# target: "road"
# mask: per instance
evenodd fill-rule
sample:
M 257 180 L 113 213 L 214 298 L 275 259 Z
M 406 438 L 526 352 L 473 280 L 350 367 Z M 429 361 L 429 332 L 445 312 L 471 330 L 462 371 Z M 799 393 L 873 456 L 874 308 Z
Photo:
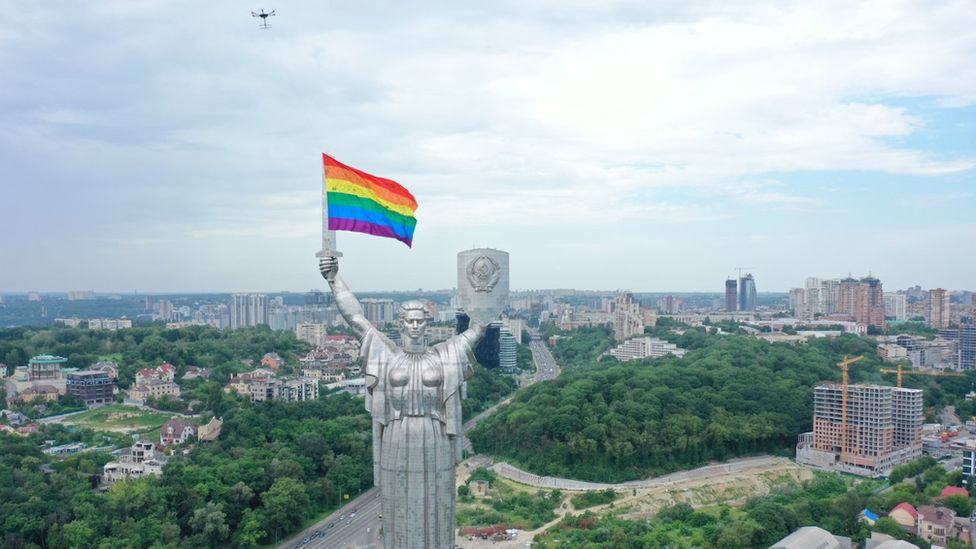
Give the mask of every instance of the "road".
M 303 546 L 309 549 L 343 549 L 347 548 L 374 549 L 382 546 L 377 536 L 383 521 L 379 517 L 381 506 L 379 489 L 374 487 L 367 491 L 327 517 L 295 536 L 277 545 L 281 548 L 293 548 L 302 546 L 306 537 L 310 541 Z M 553 379 L 560 374 L 561 370 L 549 350 L 538 337 L 534 336 L 529 343 L 536 369 L 536 374 L 531 383 Z M 463 433 L 467 433 L 481 421 L 510 400 L 512 396 L 481 412 L 462 426 Z M 464 449 L 470 452 L 472 448 L 469 440 L 465 436 L 463 444 Z M 352 509 L 356 509 L 356 517 L 349 518 Z M 314 536 L 317 530 L 323 535 Z
M 543 342 L 537 336 L 533 336 L 529 343 L 536 369 L 535 381 L 543 381 L 556 378 L 561 372 L 560 368 L 549 350 Z
M 325 519 L 277 546 L 283 548 L 302 547 L 305 539 L 309 538 L 309 543 L 303 545 L 309 549 L 356 548 L 377 548 L 381 546 L 378 535 L 382 522 L 378 516 L 381 511 L 380 490 L 374 487 L 368 490 Z M 321 532 L 320 536 L 315 535 L 316 531 Z
M 87 409 L 60 415 L 47 417 L 36 420 L 40 423 L 48 424 L 55 423 L 60 423 L 64 420 L 83 413 L 89 411 Z

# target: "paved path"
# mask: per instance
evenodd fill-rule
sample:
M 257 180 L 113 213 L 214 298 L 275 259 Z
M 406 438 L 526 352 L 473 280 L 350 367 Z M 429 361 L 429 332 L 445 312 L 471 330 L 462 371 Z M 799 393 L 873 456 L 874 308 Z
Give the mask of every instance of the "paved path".
M 500 475 L 511 480 L 534 487 L 567 490 L 603 490 L 609 488 L 616 490 L 628 490 L 638 488 L 648 488 L 666 485 L 689 480 L 699 480 L 753 468 L 763 468 L 783 462 L 791 463 L 788 458 L 766 456 L 739 459 L 686 471 L 681 471 L 658 477 L 614 484 L 598 483 L 546 476 L 541 476 L 526 472 L 502 461 L 492 465 L 491 469 Z
M 82 410 L 74 412 L 53 416 L 51 416 L 39 419 L 37 422 L 46 424 L 53 423 L 60 423 L 64 420 L 83 413 L 87 412 L 89 410 Z

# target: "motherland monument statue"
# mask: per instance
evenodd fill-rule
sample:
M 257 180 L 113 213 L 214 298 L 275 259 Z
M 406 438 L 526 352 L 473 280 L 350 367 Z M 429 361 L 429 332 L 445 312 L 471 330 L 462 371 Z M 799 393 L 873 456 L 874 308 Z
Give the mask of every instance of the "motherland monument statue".
M 395 182 L 366 174 L 324 155 L 323 248 L 318 254 L 320 272 L 331 287 L 339 312 L 360 340 L 366 383 L 366 407 L 372 416 L 374 484 L 381 489 L 383 521 L 382 534 L 385 549 L 453 549 L 455 537 L 455 467 L 461 459 L 463 442 L 461 405 L 465 380 L 473 373 L 475 348 L 485 332 L 485 325 L 502 313 L 474 302 L 468 329 L 443 342 L 428 347 L 425 330 L 431 314 L 422 301 L 404 301 L 399 309 L 400 347 L 367 320 L 361 305 L 338 273 L 340 253 L 335 251 L 334 230 L 349 230 L 394 238 L 410 245 L 416 220 L 411 216 L 417 205 L 408 191 Z M 494 291 L 500 278 L 498 262 L 479 256 L 469 273 L 480 295 L 487 296 Z

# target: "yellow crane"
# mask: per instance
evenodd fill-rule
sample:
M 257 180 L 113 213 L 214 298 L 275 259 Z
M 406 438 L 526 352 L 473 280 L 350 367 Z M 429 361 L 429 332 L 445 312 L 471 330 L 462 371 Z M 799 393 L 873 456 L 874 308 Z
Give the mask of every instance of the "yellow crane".
M 903 387 L 903 375 L 920 375 L 944 377 L 966 377 L 963 373 L 953 372 L 914 370 L 909 370 L 903 371 L 901 364 L 898 364 L 897 369 L 881 368 L 879 371 L 883 373 L 897 373 L 897 387 Z
M 847 413 L 848 393 L 849 375 L 848 370 L 850 365 L 864 359 L 863 355 L 851 358 L 845 355 L 844 360 L 836 365 L 843 371 L 842 382 L 842 412 L 841 416 L 842 420 L 841 431 L 841 453 L 842 459 L 848 452 L 847 429 Z

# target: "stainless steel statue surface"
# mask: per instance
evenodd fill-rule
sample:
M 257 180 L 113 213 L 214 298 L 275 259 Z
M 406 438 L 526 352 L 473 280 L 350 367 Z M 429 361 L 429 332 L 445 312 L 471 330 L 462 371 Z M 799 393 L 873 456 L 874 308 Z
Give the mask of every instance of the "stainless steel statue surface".
M 420 301 L 409 301 L 401 304 L 399 318 L 402 347 L 396 345 L 365 318 L 361 305 L 338 274 L 337 257 L 324 257 L 320 262 L 320 271 L 331 287 L 339 312 L 360 339 L 367 388 L 366 407 L 372 415 L 374 484 L 382 490 L 383 536 L 385 549 L 452 549 L 455 537 L 455 468 L 462 456 L 462 385 L 474 370 L 474 349 L 484 333 L 484 327 L 473 319 L 469 330 L 428 348 L 425 333 L 429 313 Z

